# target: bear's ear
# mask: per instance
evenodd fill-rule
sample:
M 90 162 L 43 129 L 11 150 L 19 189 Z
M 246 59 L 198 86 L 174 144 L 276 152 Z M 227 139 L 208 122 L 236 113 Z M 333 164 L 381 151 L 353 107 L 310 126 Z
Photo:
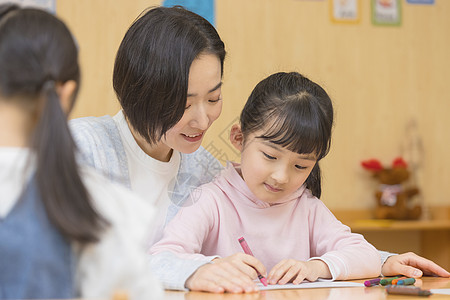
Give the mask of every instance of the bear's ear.
M 398 157 L 392 162 L 392 168 L 402 168 L 406 169 L 408 168 L 408 164 L 402 159 L 404 158 Z
M 376 159 L 369 159 L 371 160 L 366 160 L 361 162 L 362 167 L 367 170 L 371 171 L 376 172 L 383 170 L 383 167 L 380 161 Z

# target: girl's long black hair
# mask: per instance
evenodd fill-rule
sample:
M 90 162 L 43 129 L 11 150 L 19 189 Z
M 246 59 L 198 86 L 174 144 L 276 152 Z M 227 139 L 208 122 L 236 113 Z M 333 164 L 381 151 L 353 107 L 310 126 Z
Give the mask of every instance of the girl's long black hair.
M 56 86 L 73 79 L 79 87 L 80 75 L 78 60 L 78 51 L 73 38 L 65 24 L 53 15 L 37 9 L 21 8 L 15 5 L 1 5 L 0 10 L 0 89 L 1 101 L 6 101 L 19 106 L 30 115 L 29 145 L 35 155 L 36 163 L 35 180 L 49 218 L 65 237 L 83 244 L 98 241 L 100 231 L 109 223 L 99 215 L 91 203 L 89 194 L 81 179 L 75 157 L 75 145 L 67 124 L 67 117 L 62 109 Z M 75 98 L 74 94 L 72 104 Z

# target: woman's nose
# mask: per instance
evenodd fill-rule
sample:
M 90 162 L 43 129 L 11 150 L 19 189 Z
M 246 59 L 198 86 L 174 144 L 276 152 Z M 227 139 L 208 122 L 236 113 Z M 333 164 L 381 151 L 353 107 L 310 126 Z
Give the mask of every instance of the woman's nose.
M 209 126 L 209 117 L 207 111 L 203 105 L 197 105 L 193 107 L 192 106 L 191 115 L 190 126 L 197 128 L 201 130 L 206 130 Z

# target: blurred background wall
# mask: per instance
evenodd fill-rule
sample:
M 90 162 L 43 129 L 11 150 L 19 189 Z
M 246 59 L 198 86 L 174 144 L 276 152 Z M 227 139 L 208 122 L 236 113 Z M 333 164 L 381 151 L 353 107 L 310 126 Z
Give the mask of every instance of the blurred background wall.
M 359 24 L 337 24 L 330 21 L 330 1 L 272 0 L 216 0 L 216 28 L 224 41 L 228 52 L 224 74 L 223 96 L 224 102 L 222 115 L 209 131 L 203 145 L 221 161 L 238 159 L 238 153 L 228 144 L 228 128 L 235 122 L 246 99 L 257 82 L 276 71 L 299 71 L 323 86 L 334 101 L 336 116 L 331 152 L 322 162 L 324 180 L 322 199 L 330 209 L 369 209 L 375 205 L 373 194 L 376 184 L 360 166 L 360 161 L 374 157 L 389 165 L 395 157 L 402 155 L 420 164 L 416 177 L 426 206 L 444 206 L 450 203 L 450 98 L 450 0 L 436 0 L 434 5 L 409 5 L 402 1 L 402 26 L 376 26 L 371 23 L 369 1 L 361 0 L 361 18 Z M 160 5 L 162 1 L 124 0 L 56 1 L 56 12 L 69 26 L 79 42 L 83 79 L 78 102 L 71 117 L 96 116 L 116 113 L 119 107 L 112 88 L 112 71 L 116 51 L 126 30 L 143 9 L 152 5 Z M 423 149 L 408 146 L 422 143 Z

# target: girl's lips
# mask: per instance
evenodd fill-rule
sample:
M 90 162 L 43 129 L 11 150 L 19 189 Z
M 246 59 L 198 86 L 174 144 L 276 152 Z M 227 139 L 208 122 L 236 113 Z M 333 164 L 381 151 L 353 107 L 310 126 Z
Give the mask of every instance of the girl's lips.
M 199 133 L 201 134 L 190 135 L 182 134 L 183 138 L 189 142 L 197 142 L 201 140 L 203 136 L 203 133 Z
M 271 185 L 264 183 L 265 186 L 268 191 L 273 192 L 277 192 L 281 191 L 281 189 L 273 187 Z

